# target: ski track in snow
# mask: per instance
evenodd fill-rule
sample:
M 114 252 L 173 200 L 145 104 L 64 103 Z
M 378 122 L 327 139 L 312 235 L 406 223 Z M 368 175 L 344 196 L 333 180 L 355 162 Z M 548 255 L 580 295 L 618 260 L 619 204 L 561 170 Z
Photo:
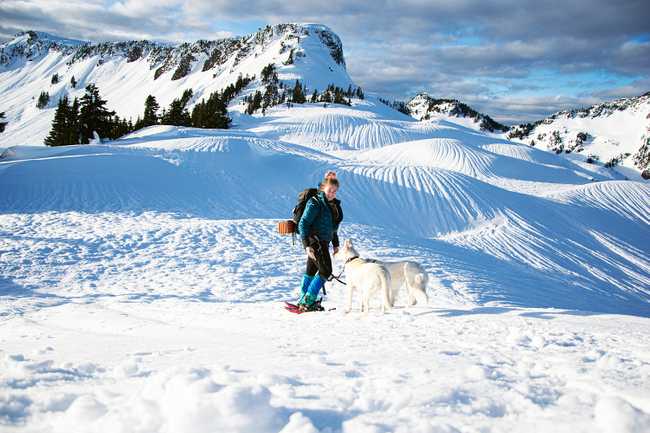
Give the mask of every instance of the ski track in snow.
M 611 180 L 616 176 L 533 149 L 509 143 L 442 120 L 419 125 L 369 98 L 352 107 L 311 105 L 270 109 L 265 116 L 238 117 L 236 128 L 222 132 L 160 126 L 144 129 L 114 143 L 58 148 L 15 146 L 0 163 L 0 431 L 110 432 L 492 432 L 650 432 L 650 253 L 650 187 L 647 183 Z M 342 314 L 345 287 L 338 283 L 328 285 L 327 312 L 295 316 L 283 311 L 282 300 L 295 300 L 305 260 L 300 246 L 276 235 L 276 220 L 288 218 L 298 190 L 316 182 L 328 167 L 338 171 L 345 218 L 340 237 L 353 239 L 363 256 L 389 260 L 408 259 L 422 263 L 430 274 L 429 305 L 406 308 L 403 291 L 391 313 L 380 315 L 376 303 L 369 314 L 360 314 L 357 299 L 352 314 Z

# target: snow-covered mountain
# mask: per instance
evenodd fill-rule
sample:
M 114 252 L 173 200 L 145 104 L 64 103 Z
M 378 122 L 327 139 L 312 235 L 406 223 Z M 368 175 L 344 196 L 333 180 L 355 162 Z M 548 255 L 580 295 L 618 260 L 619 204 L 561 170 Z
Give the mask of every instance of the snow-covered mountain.
M 256 76 L 257 80 L 249 86 L 249 93 L 260 87 L 260 73 L 263 67 L 271 63 L 275 64 L 279 81 L 292 86 L 297 79 L 305 84 L 309 92 L 317 89 L 322 92 L 330 83 L 346 89 L 353 84 L 346 70 L 342 44 L 338 36 L 325 26 L 317 24 L 280 24 L 264 27 L 256 33 L 240 37 L 215 40 L 200 40 L 192 43 L 172 44 L 144 41 L 109 42 L 95 43 L 66 39 L 39 32 L 30 31 L 18 34 L 14 39 L 0 46 L 0 111 L 6 112 L 7 132 L 0 135 L 0 148 L 16 144 L 41 144 L 49 131 L 57 102 L 63 96 L 73 97 L 83 95 L 85 84 L 94 83 L 108 102 L 108 108 L 116 111 L 120 117 L 135 119 L 142 114 L 146 97 L 152 94 L 164 108 L 175 98 L 179 98 L 185 89 L 193 88 L 193 99 L 188 103 L 189 108 L 211 93 L 234 83 L 240 75 Z M 41 92 L 48 92 L 50 104 L 42 110 L 36 107 L 36 100 Z M 76 89 L 70 84 L 73 77 L 76 81 Z
M 507 138 L 561 154 L 584 160 L 597 161 L 608 166 L 620 166 L 643 172 L 645 177 L 650 178 L 650 92 L 638 97 L 625 98 L 580 109 L 559 112 L 534 123 L 515 126 L 506 134 Z
M 32 104 L 12 111 L 15 127 L 2 139 L 12 143 L 0 156 L 0 424 L 2 431 L 134 433 L 193 432 L 271 433 L 448 432 L 468 431 L 645 433 L 650 427 L 650 200 L 650 182 L 629 180 L 603 166 L 570 159 L 481 130 L 471 117 L 433 116 L 421 122 L 386 105 L 374 94 L 351 98 L 350 105 L 330 103 L 279 104 L 249 115 L 236 100 L 229 108 L 233 121 L 231 129 L 204 129 L 156 125 L 101 144 L 48 147 L 25 139 L 47 111 L 31 113 Z M 120 115 L 130 108 L 128 92 L 171 99 L 188 86 L 205 93 L 274 61 L 287 83 L 299 77 L 312 86 L 349 83 L 338 41 L 319 25 L 294 25 L 271 31 L 235 64 L 240 48 L 203 72 L 210 52 L 192 52 L 189 47 L 133 42 L 143 50 L 128 57 L 133 47 L 67 42 L 40 35 L 31 52 L 23 35 L 2 71 L 1 90 L 13 108 L 51 80 L 52 71 L 79 73 L 79 82 L 95 82 Z M 352 313 L 344 313 L 346 285 L 327 282 L 326 311 L 295 315 L 284 311 L 282 300 L 297 300 L 306 257 L 302 247 L 277 233 L 277 222 L 289 218 L 299 190 L 317 184 L 331 168 L 337 172 L 344 215 L 339 237 L 353 240 L 363 258 L 418 261 L 429 272 L 428 303 L 409 307 L 402 288 L 394 309 L 380 316 L 373 297 L 370 313 L 360 313 L 356 296 Z M 194 58 L 188 75 L 172 80 L 188 51 Z M 51 88 L 76 93 L 63 85 L 69 75 Z M 346 263 L 333 260 L 337 276 Z M 244 90 L 249 93 L 262 85 L 256 81 Z
M 644 178 L 650 179 L 650 93 L 631 98 L 625 98 L 592 106 L 587 108 L 559 112 L 536 122 L 508 127 L 493 120 L 490 116 L 478 112 L 466 104 L 454 99 L 434 98 L 422 91 L 404 105 L 405 110 L 414 118 L 425 122 L 431 119 L 444 119 L 482 132 L 501 134 L 508 139 L 566 156 L 572 159 L 597 164 L 616 169 L 633 178 L 637 178 L 639 171 Z
M 487 115 L 478 112 L 466 104 L 454 99 L 441 99 L 433 98 L 425 92 L 421 92 L 407 102 L 406 106 L 411 116 L 419 120 L 441 119 L 439 118 L 448 119 L 460 123 L 466 126 L 488 132 L 505 132 L 509 130 L 508 127 L 497 122 Z

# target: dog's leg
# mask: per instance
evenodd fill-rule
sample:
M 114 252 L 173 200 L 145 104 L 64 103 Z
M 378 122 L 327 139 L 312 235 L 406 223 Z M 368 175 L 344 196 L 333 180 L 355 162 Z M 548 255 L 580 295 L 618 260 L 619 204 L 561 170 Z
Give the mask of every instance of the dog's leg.
M 384 311 L 390 311 L 394 303 L 394 297 L 392 289 L 392 281 L 390 273 L 387 270 L 382 276 L 383 278 L 381 279 L 382 289 L 384 293 Z
M 364 314 L 368 314 L 369 310 L 369 291 L 367 287 L 363 292 L 362 299 L 362 306 L 361 310 Z
M 408 300 L 408 306 L 412 306 L 416 304 L 416 298 L 414 294 L 414 289 L 407 281 L 406 286 L 407 286 Z
M 382 314 L 392 309 L 391 300 L 391 276 L 389 272 L 383 265 L 377 275 L 374 288 L 380 296 L 381 308 Z
M 350 281 L 348 281 L 347 294 L 347 304 L 346 308 L 345 313 L 349 313 L 351 311 L 352 307 L 352 303 L 353 291 L 354 287 Z
M 428 284 L 428 275 L 425 273 L 421 273 L 415 276 L 415 282 L 416 284 L 413 290 L 414 292 L 414 297 L 417 301 L 419 303 L 423 305 L 428 305 L 428 296 L 426 292 L 426 288 Z
M 390 290 L 389 298 L 390 306 L 393 307 L 394 307 L 395 303 L 396 294 L 398 290 L 398 286 L 397 288 L 395 282 L 391 282 L 391 285 L 389 286 Z

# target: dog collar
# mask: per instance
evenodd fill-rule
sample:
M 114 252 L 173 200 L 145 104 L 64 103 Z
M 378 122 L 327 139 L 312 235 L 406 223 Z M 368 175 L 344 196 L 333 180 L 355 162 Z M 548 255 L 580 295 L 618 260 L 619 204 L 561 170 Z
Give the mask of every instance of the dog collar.
M 345 263 L 346 264 L 347 264 L 352 261 L 356 259 L 359 259 L 359 256 L 354 256 L 349 258 L 348 258 Z

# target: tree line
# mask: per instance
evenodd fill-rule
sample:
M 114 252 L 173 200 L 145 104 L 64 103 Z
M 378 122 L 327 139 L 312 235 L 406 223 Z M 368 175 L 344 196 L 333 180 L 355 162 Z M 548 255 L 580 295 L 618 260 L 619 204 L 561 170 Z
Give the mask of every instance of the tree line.
M 292 103 L 302 104 L 307 102 L 316 103 L 320 102 L 327 103 L 336 103 L 340 104 L 351 105 L 351 98 L 355 97 L 364 100 L 365 96 L 361 87 L 354 88 L 350 84 L 347 90 L 330 83 L 321 94 L 316 88 L 309 97 L 307 94 L 307 87 L 297 79 L 292 87 L 288 87 L 278 79 L 277 72 L 273 63 L 262 68 L 261 77 L 262 82 L 265 86 L 264 92 L 259 90 L 254 93 L 243 98 L 243 103 L 247 104 L 246 109 L 246 114 L 252 114 L 261 109 L 263 114 L 270 107 L 286 103 L 290 107 Z
M 86 86 L 84 95 L 79 99 L 75 97 L 72 103 L 66 95 L 59 100 L 49 135 L 45 139 L 45 144 L 49 146 L 55 146 L 71 144 L 88 144 L 96 132 L 100 137 L 114 139 L 133 131 L 133 126 L 130 120 L 122 119 L 114 112 L 106 108 L 107 101 L 101 98 L 98 87 L 91 83 Z
M 84 96 L 71 101 L 66 95 L 59 99 L 49 135 L 44 139 L 47 146 L 56 146 L 72 144 L 88 144 L 94 137 L 95 132 L 101 138 L 115 139 L 141 128 L 158 124 L 204 128 L 228 128 L 231 121 L 227 113 L 227 105 L 238 93 L 252 81 L 255 77 L 239 76 L 236 82 L 231 84 L 221 91 L 214 92 L 196 104 L 190 113 L 187 107 L 193 96 L 193 89 L 186 89 L 180 98 L 174 99 L 169 106 L 159 114 L 160 106 L 155 97 L 149 94 L 145 101 L 143 116 L 137 118 L 135 123 L 120 117 L 113 111 L 106 108 L 107 101 L 100 96 L 99 89 L 92 83 L 86 86 Z M 4 128 L 4 124 L 0 123 L 0 133 Z

